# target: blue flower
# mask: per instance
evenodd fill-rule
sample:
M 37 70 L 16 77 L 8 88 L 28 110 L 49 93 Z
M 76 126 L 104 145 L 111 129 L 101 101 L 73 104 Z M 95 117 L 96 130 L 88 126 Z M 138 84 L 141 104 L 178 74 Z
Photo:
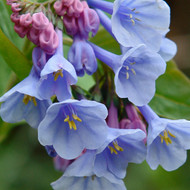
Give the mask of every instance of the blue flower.
M 102 176 L 109 178 L 111 176 L 113 176 L 120 179 L 124 178 L 126 174 L 126 170 L 128 163 L 140 163 L 145 160 L 146 154 L 146 148 L 143 142 L 143 140 L 146 136 L 144 132 L 138 129 L 119 129 L 109 128 L 109 131 L 107 139 L 103 146 L 97 150 L 96 155 L 96 157 L 94 163 L 94 168 L 93 170 L 96 175 L 101 177 Z
M 41 76 L 39 85 L 38 86 L 40 95 L 45 99 L 49 99 L 51 96 L 56 95 L 58 100 L 61 101 L 71 98 L 71 92 L 70 85 L 74 84 L 77 82 L 77 78 L 75 70 L 71 63 L 66 60 L 63 56 L 62 31 L 57 30 L 57 33 L 59 37 L 59 45 L 57 49 L 55 54 L 48 60 L 41 72 L 40 76 Z
M 39 140 L 42 145 L 52 145 L 59 156 L 66 159 L 72 159 L 78 157 L 84 148 L 91 149 L 96 149 L 100 147 L 105 141 L 107 134 L 107 128 L 108 128 L 106 124 L 105 119 L 107 115 L 107 111 L 106 107 L 102 104 L 93 101 L 83 100 L 79 101 L 75 100 L 68 100 L 56 103 L 50 106 L 45 117 L 41 123 L 38 129 L 38 134 Z
M 177 47 L 175 43 L 167 38 L 163 38 L 162 41 L 161 46 L 159 52 L 158 52 L 165 61 L 168 61 L 172 59 L 175 55 L 177 51 Z
M 115 73 L 115 81 L 116 91 L 117 95 L 121 98 L 127 98 L 136 105 L 141 106 L 147 104 L 151 100 L 155 93 L 155 81 L 160 75 L 164 73 L 166 68 L 166 62 L 162 59 L 160 55 L 151 50 L 144 45 L 140 45 L 134 48 L 132 48 L 125 52 L 119 56 L 111 53 L 93 44 L 91 44 L 94 50 L 96 57 L 105 63 L 112 68 Z
M 47 109 L 50 106 L 51 102 L 50 100 L 44 100 L 38 93 L 37 86 L 39 81 L 39 77 L 36 72 L 34 67 L 33 67 L 29 76 L 22 81 L 6 93 L 0 98 L 0 102 L 3 102 L 1 106 L 0 113 L 1 116 L 3 120 L 7 122 L 12 123 L 18 122 L 24 119 L 31 127 L 36 128 L 37 128 L 39 124 L 44 117 Z
M 147 148 L 147 157 L 146 159 L 151 168 L 155 170 L 158 166 L 159 165 L 161 165 L 165 170 L 170 171 L 174 170 L 178 168 L 185 163 L 187 155 L 186 150 L 190 148 L 190 121 L 184 120 L 185 119 L 179 120 L 173 120 L 161 118 L 158 117 L 149 106 L 142 106 L 144 107 L 139 107 L 140 110 L 143 115 L 147 121 L 149 125 L 148 129 Z
M 158 51 L 160 48 L 162 37 L 164 35 L 169 31 L 170 17 L 170 9 L 168 5 L 162 0 L 149 0 L 145 1 L 139 0 L 115 0 L 113 5 L 109 2 L 102 1 L 98 0 L 88 0 L 89 5 L 107 12 L 112 15 L 111 21 L 112 27 L 112 31 L 115 37 L 120 44 L 126 47 L 134 47 L 140 44 L 145 44 L 153 50 Z
M 114 183 L 103 177 L 98 177 L 94 175 L 88 176 L 79 177 L 71 176 L 64 176 L 64 174 L 61 178 L 51 184 L 53 189 L 56 190 L 126 190 L 126 188 L 122 180 L 118 180 L 118 182 L 116 183 Z
M 104 177 L 100 177 L 94 174 L 93 169 L 93 160 L 94 156 L 93 151 L 88 151 L 82 156 L 75 160 L 72 164 L 68 166 L 63 176 L 59 179 L 51 184 L 54 190 L 105 190 L 115 190 L 117 189 L 122 190 L 126 190 L 125 186 L 122 180 L 121 180 L 117 178 L 109 177 L 110 178 Z
M 87 74 L 92 75 L 97 69 L 97 63 L 95 55 L 93 50 L 89 43 L 87 43 L 85 39 L 80 39 L 80 37 L 75 36 L 73 44 L 70 49 L 68 55 L 68 59 L 73 65 L 74 66 L 78 76 L 83 76 L 85 72 L 85 70 Z

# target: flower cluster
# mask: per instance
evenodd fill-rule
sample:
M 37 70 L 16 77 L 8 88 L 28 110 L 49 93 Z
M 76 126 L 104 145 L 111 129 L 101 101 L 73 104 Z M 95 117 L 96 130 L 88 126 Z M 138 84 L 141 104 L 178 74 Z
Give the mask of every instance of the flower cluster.
M 170 7 L 162 0 L 115 0 L 114 3 L 101 0 L 90 0 L 86 1 L 74 0 L 55 0 L 42 3 L 43 9 L 47 6 L 52 8 L 56 18 L 61 19 L 65 29 L 65 34 L 72 38 L 73 42 L 68 53 L 68 58 L 64 58 L 63 45 L 63 31 L 47 17 L 42 8 L 36 9 L 24 8 L 25 1 L 19 0 L 7 0 L 13 11 L 11 19 L 15 24 L 14 30 L 22 37 L 26 35 L 36 46 L 32 53 L 33 66 L 28 77 L 19 83 L 0 98 L 1 106 L 0 115 L 4 121 L 13 123 L 24 119 L 30 126 L 37 129 L 39 142 L 45 147 L 49 156 L 54 157 L 55 168 L 64 172 L 62 177 L 51 184 L 54 190 L 86 190 L 107 190 L 126 189 L 122 179 L 126 176 L 126 170 L 129 163 L 140 163 L 146 160 L 152 169 L 156 169 L 160 165 L 168 171 L 174 170 L 181 166 L 186 160 L 186 150 L 190 148 L 190 121 L 182 120 L 174 121 L 158 117 L 148 105 L 155 93 L 155 80 L 165 72 L 166 62 L 174 57 L 176 50 L 175 43 L 166 38 L 170 22 Z M 77 76 L 81 77 L 86 73 L 90 76 L 98 70 L 97 58 L 101 61 L 98 65 L 103 67 L 101 76 L 106 80 L 97 81 L 92 94 L 108 86 L 108 90 L 102 97 L 101 102 L 96 102 L 93 96 L 90 101 L 82 91 L 74 93 L 77 86 L 73 86 L 71 92 L 71 86 L 77 83 Z M 117 55 L 104 49 L 89 41 L 90 37 L 94 37 L 98 31 L 100 23 L 108 31 L 121 47 L 121 55 Z M 106 83 L 111 77 L 111 82 L 107 86 Z M 102 61 L 105 65 L 101 66 Z M 105 12 L 110 14 L 111 18 Z
M 12 16 L 11 14 L 11 19 L 14 24 L 14 29 L 17 34 L 22 38 L 24 38 L 27 34 L 28 39 L 36 45 L 40 47 L 42 49 L 48 54 L 54 54 L 59 42 L 58 37 L 54 29 L 53 25 L 44 14 L 43 12 L 39 12 L 35 13 L 31 16 L 31 13 L 19 14 L 19 12 L 23 9 L 20 6 L 19 2 L 15 4 L 16 0 L 13 1 L 8 1 L 8 4 L 11 5 L 11 9 L 13 12 Z

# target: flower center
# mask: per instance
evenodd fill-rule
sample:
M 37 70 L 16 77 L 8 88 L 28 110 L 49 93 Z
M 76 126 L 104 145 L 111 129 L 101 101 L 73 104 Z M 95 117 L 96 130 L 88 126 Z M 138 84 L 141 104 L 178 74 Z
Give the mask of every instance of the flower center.
M 140 12 L 136 11 L 136 8 L 132 9 L 128 9 L 128 11 L 126 11 L 126 8 L 122 9 L 121 7 L 120 9 L 120 14 L 121 14 L 123 19 L 122 19 L 124 22 L 129 21 L 127 22 L 132 22 L 132 25 L 135 25 L 136 21 L 142 21 L 140 19 L 135 16 Z
M 112 155 L 114 152 L 117 156 L 118 152 L 116 151 L 124 151 L 124 149 L 118 145 L 117 141 L 113 141 L 112 144 L 113 144 L 113 148 L 112 146 L 108 146 L 109 149 Z
M 36 98 L 28 95 L 24 95 L 23 102 L 26 106 L 30 100 L 31 101 L 32 101 L 35 107 L 36 106 L 37 106 Z
M 165 129 L 163 133 L 165 134 L 161 135 L 162 134 L 159 135 L 161 139 L 161 143 L 163 143 L 165 140 L 166 145 L 168 145 L 172 143 L 172 141 L 169 136 L 174 137 L 172 138 L 176 138 L 176 136 L 172 134 L 169 130 L 167 132 Z
M 74 120 L 76 120 L 80 122 L 82 122 L 82 120 L 77 116 L 78 115 L 72 114 L 71 121 L 69 115 L 67 115 L 67 116 L 64 120 L 64 122 L 68 122 L 70 130 L 73 130 L 71 129 L 77 130 L 76 124 L 75 124 Z
M 56 81 L 60 75 L 63 79 L 63 70 L 61 69 L 59 70 L 58 71 L 53 73 L 54 79 L 54 81 Z

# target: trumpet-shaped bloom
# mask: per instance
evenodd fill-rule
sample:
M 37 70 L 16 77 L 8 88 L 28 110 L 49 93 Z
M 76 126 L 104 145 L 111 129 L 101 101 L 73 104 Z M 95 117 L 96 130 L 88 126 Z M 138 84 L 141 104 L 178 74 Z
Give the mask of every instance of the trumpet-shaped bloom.
M 74 66 L 78 76 L 83 76 L 85 72 L 85 70 L 87 74 L 92 75 L 95 71 L 96 73 L 97 67 L 97 63 L 95 55 L 93 50 L 91 46 L 87 43 L 85 39 L 80 39 L 80 37 L 75 37 L 74 40 L 74 42 L 69 51 L 68 55 L 68 59 L 73 65 Z
M 176 169 L 185 163 L 187 155 L 186 150 L 190 148 L 190 121 L 184 120 L 172 120 L 161 118 L 160 118 L 152 111 L 150 107 L 146 106 L 144 106 L 139 108 L 142 114 L 143 114 L 149 125 L 148 131 L 147 146 L 147 155 L 146 159 L 148 164 L 150 165 L 151 169 L 156 169 L 160 164 L 166 171 L 171 171 Z
M 105 176 L 101 177 L 96 175 L 93 171 L 94 157 L 94 153 L 97 151 L 88 151 L 80 157 L 75 160 L 72 164 L 68 166 L 63 176 L 59 179 L 51 184 L 54 190 L 63 190 L 61 189 L 68 190 L 115 190 L 117 189 L 122 190 L 126 190 L 125 186 L 122 180 L 119 179 L 115 177 L 109 176 L 109 179 Z
M 98 177 L 94 175 L 90 176 L 77 177 L 73 176 L 68 177 L 63 175 L 61 178 L 51 184 L 53 189 L 56 190 L 95 190 L 126 190 L 126 188 L 122 180 L 118 180 L 118 183 L 114 183 L 103 177 Z
M 71 63 L 66 60 L 63 56 L 62 31 L 57 30 L 57 33 L 59 37 L 59 45 L 57 49 L 55 54 L 51 57 L 45 65 L 41 72 L 40 76 L 41 76 L 39 87 L 39 91 L 41 96 L 45 99 L 47 99 L 54 95 L 56 95 L 59 101 L 63 101 L 63 100 L 71 98 L 71 92 L 70 85 L 74 84 L 77 82 L 77 78 L 75 70 Z
M 108 179 L 111 175 L 117 178 L 124 178 L 126 174 L 126 170 L 128 163 L 132 162 L 133 163 L 140 163 L 145 160 L 146 154 L 146 148 L 143 142 L 143 140 L 145 137 L 145 133 L 142 131 L 138 129 L 117 129 L 109 128 L 109 131 L 107 139 L 105 143 L 97 152 L 94 164 L 94 173 L 98 176 L 107 176 Z
M 105 141 L 107 134 L 107 128 L 108 128 L 106 124 L 105 119 L 107 115 L 107 111 L 106 107 L 102 104 L 93 101 L 83 100 L 79 101 L 75 100 L 68 100 L 56 103 L 50 106 L 44 119 L 40 124 L 39 128 L 38 133 L 39 140 L 42 145 L 52 145 L 59 156 L 66 159 L 72 159 L 78 157 L 85 148 L 90 149 L 96 149 L 100 147 Z
M 112 15 L 111 21 L 112 29 L 111 33 L 113 33 L 118 42 L 122 45 L 126 47 L 134 47 L 140 44 L 145 44 L 153 50 L 158 51 L 160 48 L 162 37 L 164 35 L 169 31 L 170 17 L 170 9 L 168 5 L 162 0 L 146 0 L 148 1 L 140 0 L 115 0 L 113 4 L 112 3 L 99 0 L 88 0 L 89 5 L 107 12 Z
M 22 81 L 6 93 L 0 98 L 0 102 L 3 102 L 1 106 L 0 113 L 1 116 L 4 121 L 12 123 L 18 122 L 24 119 L 31 127 L 36 128 L 37 128 L 40 122 L 41 122 L 45 115 L 47 108 L 50 106 L 51 102 L 50 100 L 45 100 L 41 97 L 39 95 L 36 87 L 39 81 L 39 77 L 36 73 L 34 66 L 29 76 Z
M 151 100 L 155 93 L 155 81 L 159 76 L 165 72 L 166 64 L 160 55 L 151 50 L 144 45 L 140 45 L 134 48 L 130 49 L 119 56 L 111 53 L 95 45 L 91 44 L 94 50 L 96 57 L 105 63 L 112 68 L 115 73 L 115 77 L 114 81 L 115 81 L 116 92 L 120 98 L 127 98 L 136 105 L 141 106 L 147 104 Z

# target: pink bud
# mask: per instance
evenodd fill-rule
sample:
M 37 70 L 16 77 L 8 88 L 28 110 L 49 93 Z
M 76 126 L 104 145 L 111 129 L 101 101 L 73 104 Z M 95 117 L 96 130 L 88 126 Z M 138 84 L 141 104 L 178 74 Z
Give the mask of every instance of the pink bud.
M 109 127 L 114 128 L 119 128 L 118 115 L 118 111 L 116 107 L 115 106 L 113 101 L 111 101 L 111 103 L 110 107 L 108 111 L 107 123 Z
M 81 15 L 78 20 L 79 32 L 80 30 L 81 35 L 87 38 L 88 38 L 88 33 L 91 32 L 92 32 L 92 36 L 94 36 L 97 32 L 99 28 L 100 21 L 98 16 L 96 12 L 92 9 L 88 8 L 86 8 Z
M 11 10 L 14 12 L 19 12 L 21 10 L 20 6 L 21 5 L 17 3 L 13 3 L 12 5 L 11 3 Z
M 17 0 L 6 0 L 8 5 L 10 5 L 15 2 L 17 2 Z
M 68 6 L 67 14 L 69 17 L 73 17 L 73 16 L 75 12 L 74 8 L 72 7 L 74 6 L 70 6 L 69 8 Z
M 65 15 L 63 19 L 63 22 L 67 32 L 69 35 L 75 35 L 78 31 L 78 27 L 76 21 L 77 20 L 73 17 L 70 17 L 66 15 Z
M 28 27 L 31 23 L 32 25 L 32 18 L 30 14 L 31 13 L 26 13 L 28 14 L 24 14 L 20 16 L 20 24 L 25 27 Z
M 119 124 L 119 128 L 122 129 L 131 129 L 131 125 L 130 127 L 131 123 L 132 122 L 128 119 L 125 118 L 121 120 Z
M 33 22 L 32 26 L 36 29 L 38 30 L 42 30 L 48 27 L 50 22 L 49 21 L 47 17 L 41 12 L 37 13 L 34 13 L 32 16 Z
M 83 9 L 89 8 L 89 7 L 86 1 L 83 1 L 81 2 L 83 6 Z
M 19 24 L 20 20 L 20 16 L 19 13 L 15 13 L 11 14 L 11 18 L 10 16 L 12 22 L 16 23 L 14 24 Z
M 76 11 L 74 13 L 75 17 L 79 17 L 82 12 L 83 12 L 84 8 L 82 2 L 81 2 L 77 0 L 75 0 L 75 2 L 73 4 L 73 9 Z
M 74 0 L 62 0 L 62 4 L 65 6 L 69 7 L 73 4 Z
M 34 43 L 34 44 L 39 45 L 39 30 L 34 29 L 36 28 L 31 28 L 27 34 L 28 39 Z
M 57 35 L 52 24 L 53 23 L 49 23 L 49 25 L 46 29 L 41 32 L 39 36 L 40 46 L 47 54 L 53 54 L 58 46 L 59 44 L 59 40 Z
M 22 38 L 24 38 L 28 31 L 28 28 L 26 28 L 18 24 L 15 24 L 14 29 L 17 34 Z
M 61 10 L 62 12 L 63 6 L 61 1 L 56 1 L 53 6 L 54 6 L 54 8 L 57 14 L 61 16 L 63 15 L 60 15 Z

